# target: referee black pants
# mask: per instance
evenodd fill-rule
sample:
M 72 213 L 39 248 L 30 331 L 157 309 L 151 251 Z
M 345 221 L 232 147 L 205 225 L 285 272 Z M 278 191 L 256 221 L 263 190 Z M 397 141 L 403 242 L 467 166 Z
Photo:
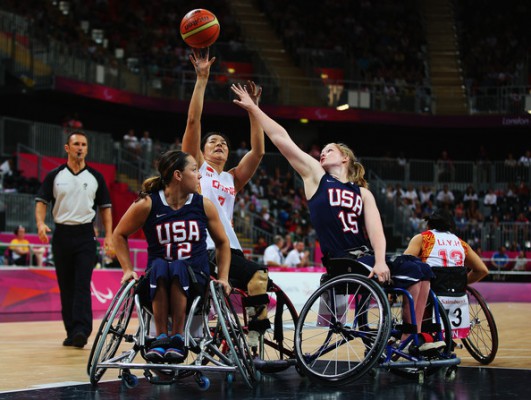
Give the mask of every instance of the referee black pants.
M 92 331 L 93 317 L 92 313 L 91 282 L 92 274 L 96 261 L 96 242 L 93 223 L 78 225 L 56 225 L 52 240 L 52 248 L 60 294 L 62 310 L 62 317 L 67 336 L 71 338 L 78 333 L 82 333 L 89 337 Z

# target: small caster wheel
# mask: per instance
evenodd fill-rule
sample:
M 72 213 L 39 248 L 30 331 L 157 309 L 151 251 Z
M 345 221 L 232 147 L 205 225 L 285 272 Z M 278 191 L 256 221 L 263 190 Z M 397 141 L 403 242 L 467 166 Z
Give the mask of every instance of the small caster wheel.
M 303 371 L 300 367 L 299 365 L 295 365 L 295 368 L 296 372 L 300 375 L 298 376 L 305 377 L 305 375 Z
M 234 380 L 234 374 L 232 373 L 228 373 L 226 376 L 226 381 L 228 384 L 232 384 Z
M 457 366 L 451 366 L 446 370 L 445 375 L 445 381 L 448 382 L 452 382 L 455 380 L 457 372 Z
M 131 389 L 137 386 L 139 382 L 139 381 L 138 377 L 132 374 L 128 373 L 124 373 L 123 375 L 122 373 L 122 381 L 126 388 Z
M 209 378 L 203 375 L 196 377 L 196 381 L 200 390 L 203 391 L 205 391 L 209 389 L 210 387 L 210 382 Z

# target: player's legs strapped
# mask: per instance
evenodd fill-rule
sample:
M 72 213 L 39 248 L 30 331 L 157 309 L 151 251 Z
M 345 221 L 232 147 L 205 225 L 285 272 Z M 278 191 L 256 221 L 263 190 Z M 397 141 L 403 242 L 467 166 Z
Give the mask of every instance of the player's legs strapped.
M 247 313 L 249 317 L 249 330 L 262 333 L 270 327 L 270 322 L 267 318 L 268 311 L 267 306 L 269 303 L 269 297 L 266 292 L 268 283 L 268 274 L 267 270 L 259 270 L 254 273 L 247 285 L 248 297 L 244 298 L 243 301 Z
M 246 310 L 248 317 L 248 325 L 249 331 L 255 332 L 249 336 L 250 345 L 256 345 L 252 343 L 252 337 L 257 338 L 258 334 L 266 331 L 270 326 L 270 322 L 267 318 L 267 306 L 269 303 L 269 297 L 266 292 L 269 283 L 268 272 L 266 266 L 258 264 L 245 258 L 244 253 L 238 250 L 231 249 L 232 256 L 229 277 L 231 285 L 239 289 L 246 291 L 248 296 L 243 298 L 243 304 Z M 211 261 L 215 261 L 215 255 L 211 251 Z

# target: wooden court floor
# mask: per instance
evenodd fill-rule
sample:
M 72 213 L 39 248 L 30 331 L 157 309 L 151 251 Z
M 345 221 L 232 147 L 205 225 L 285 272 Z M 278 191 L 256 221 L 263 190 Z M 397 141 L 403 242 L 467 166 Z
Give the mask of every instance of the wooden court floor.
M 8 322 L 0 323 L 0 392 L 39 388 L 56 385 L 88 383 L 89 379 L 86 370 L 92 342 L 100 321 L 96 320 L 94 324 L 94 331 L 87 346 L 83 349 L 61 346 L 65 335 L 62 321 L 28 322 Z M 499 333 L 499 349 L 495 360 L 485 368 L 531 369 L 531 312 L 529 303 L 493 303 L 489 305 L 495 317 Z M 461 366 L 476 367 L 481 366 L 463 349 L 457 349 L 457 355 L 462 359 Z M 117 372 L 109 369 L 101 381 L 117 380 Z

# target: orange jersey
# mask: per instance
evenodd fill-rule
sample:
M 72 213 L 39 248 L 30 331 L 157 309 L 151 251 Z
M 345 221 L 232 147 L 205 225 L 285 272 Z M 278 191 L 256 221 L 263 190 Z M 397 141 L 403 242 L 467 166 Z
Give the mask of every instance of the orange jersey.
M 429 230 L 421 233 L 422 237 L 422 243 L 421 252 L 419 256 L 423 262 L 427 263 L 432 267 L 451 267 L 464 266 L 464 261 L 469 251 L 469 247 L 467 243 L 455 235 L 449 232 L 442 232 L 435 230 Z

